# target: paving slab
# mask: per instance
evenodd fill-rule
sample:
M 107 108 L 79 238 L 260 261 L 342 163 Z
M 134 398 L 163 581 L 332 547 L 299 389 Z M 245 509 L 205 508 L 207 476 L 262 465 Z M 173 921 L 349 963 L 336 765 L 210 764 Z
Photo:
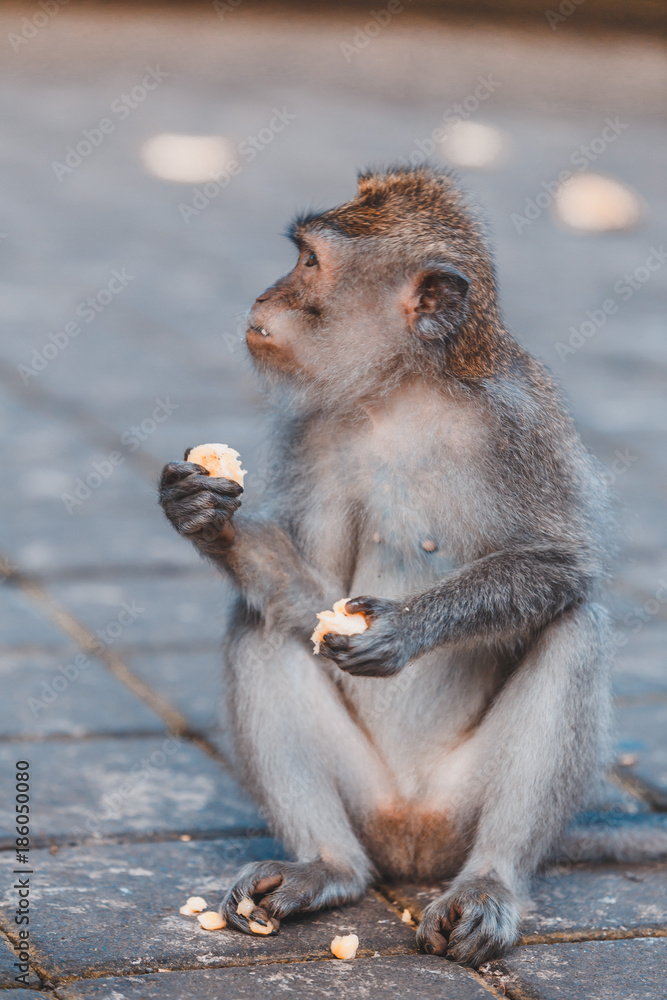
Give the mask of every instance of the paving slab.
M 283 994 L 295 1000 L 337 1000 L 341 997 L 351 1000 L 385 999 L 392 996 L 405 1000 L 432 1000 L 437 997 L 459 1000 L 488 1000 L 489 992 L 472 973 L 445 961 L 418 955 L 362 958 L 344 962 L 335 960 L 231 969 L 216 969 L 132 977 L 92 980 L 64 985 L 56 993 L 65 1000 L 78 1000 L 113 997 L 117 1000 L 146 1000 L 155 996 L 167 1000 L 215 1000 L 232 997 L 236 1000 L 271 1000 Z
M 278 856 L 279 850 L 272 840 L 245 838 L 114 845 L 100 844 L 61 849 L 55 856 L 44 850 L 35 850 L 30 857 L 35 870 L 32 942 L 39 965 L 53 977 L 152 972 L 165 968 L 190 968 L 330 956 L 330 942 L 336 934 L 357 932 L 365 956 L 382 950 L 415 951 L 414 931 L 407 927 L 386 904 L 370 893 L 357 904 L 284 921 L 279 934 L 270 938 L 244 935 L 231 930 L 208 932 L 200 928 L 195 918 L 181 916 L 177 910 L 191 894 L 203 895 L 212 909 L 217 906 L 225 888 L 230 885 L 239 867 L 249 861 Z
M 81 736 L 136 732 L 161 732 L 166 728 L 162 719 L 112 675 L 105 665 L 76 649 L 70 649 L 63 655 L 49 650 L 0 652 L 0 682 L 3 688 L 3 697 L 0 701 L 0 732 L 2 736 L 33 738 L 54 735 Z
M 39 997 L 43 997 L 44 993 L 36 993 L 35 990 L 29 990 L 20 989 L 16 990 L 12 990 L 12 992 L 8 994 L 8 1000 L 11 996 L 11 1000 L 39 1000 Z
M 52 582 L 48 590 L 78 621 L 104 641 L 119 647 L 156 643 L 163 647 L 171 642 L 183 645 L 221 642 L 231 599 L 231 590 L 214 570 L 207 567 L 202 560 L 201 571 L 159 578 L 134 576 L 118 580 Z M 126 622 L 119 631 L 117 621 Z
M 652 703 L 619 706 L 617 711 L 618 741 L 619 753 L 636 757 L 636 762 L 627 769 L 663 791 L 667 793 L 667 699 L 661 698 Z
M 635 634 L 629 634 L 624 645 L 617 649 L 613 674 L 615 695 L 619 698 L 637 696 L 651 696 L 657 692 L 667 693 L 667 623 L 658 620 L 654 620 Z M 623 623 L 617 623 L 622 628 Z
M 491 964 L 492 980 L 509 993 L 525 1000 L 657 1000 L 665 996 L 665 969 L 667 965 L 667 938 L 661 937 L 530 946 L 517 949 L 502 962 Z
M 138 653 L 127 651 L 125 659 L 134 674 L 138 676 L 175 706 L 199 729 L 217 726 L 221 718 L 222 678 L 222 654 L 219 647 L 208 650 L 200 650 L 172 652 L 168 649 L 153 653 Z
M 16 467 L 3 497 L 5 516 L 0 524 L 0 546 L 23 570 L 35 573 L 108 564 L 140 564 L 160 560 L 186 566 L 188 551 L 177 544 L 179 540 L 164 518 L 156 501 L 154 481 L 148 470 L 153 467 L 156 477 L 159 466 L 146 455 L 142 463 L 137 463 L 135 438 L 98 420 L 63 419 L 59 413 L 68 408 L 54 399 L 51 412 L 44 412 L 44 400 L 39 398 L 34 405 L 11 392 L 11 383 L 0 404 L 5 468 Z M 30 461 L 16 463 L 16 455 L 30 455 Z M 154 445 L 159 448 L 159 434 L 156 430 Z
M 0 745 L 0 761 L 3 777 L 3 794 L 0 798 L 0 838 L 11 838 L 13 825 L 11 781 L 17 758 L 30 761 L 31 785 L 31 836 L 38 839 L 65 838 L 76 840 L 91 836 L 104 837 L 126 833 L 153 835 L 159 832 L 193 833 L 197 831 L 220 831 L 262 827 L 254 805 L 231 778 L 196 746 L 173 735 L 159 736 L 9 743 Z
M 17 987 L 20 991 L 20 985 L 15 981 L 15 977 L 23 974 L 20 969 L 16 968 L 14 963 L 19 961 L 16 952 L 11 943 L 3 935 L 0 939 L 0 990 L 4 990 Z M 28 985 L 39 987 L 40 984 L 39 977 L 31 970 L 25 974 L 28 978 Z M 15 998 L 18 994 L 14 992 L 10 995 Z
M 39 980 L 36 980 L 35 990 L 27 989 L 28 990 L 22 989 L 12 990 L 12 992 L 7 994 L 7 1000 L 33 1000 L 39 1000 L 39 998 L 44 996 L 44 994 L 35 992 L 39 987 Z
M 521 925 L 521 939 L 530 940 L 549 935 L 562 935 L 644 929 L 644 931 L 667 928 L 667 864 L 626 866 L 614 865 L 559 867 L 535 879 Z M 418 921 L 426 905 L 443 892 L 443 887 L 406 885 L 389 887 L 390 898 L 399 906 L 408 908 Z
M 17 646 L 22 644 L 62 646 L 68 642 L 68 637 L 46 618 L 32 600 L 11 583 L 3 582 L 0 586 L 0 640 L 6 646 Z
M 522 921 L 521 932 L 524 939 L 547 935 L 597 931 L 607 932 L 643 928 L 663 930 L 667 928 L 667 864 L 649 865 L 578 867 L 553 871 L 536 879 L 530 906 Z

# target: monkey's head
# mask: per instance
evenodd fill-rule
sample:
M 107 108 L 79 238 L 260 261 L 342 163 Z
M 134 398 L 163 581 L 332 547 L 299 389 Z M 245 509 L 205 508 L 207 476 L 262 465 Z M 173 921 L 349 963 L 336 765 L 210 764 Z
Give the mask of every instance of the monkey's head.
M 488 328 L 498 323 L 493 268 L 481 231 L 451 177 L 443 171 L 420 167 L 360 175 L 357 195 L 343 206 L 318 214 L 300 215 L 287 233 L 299 252 L 295 268 L 260 295 L 250 311 L 247 338 L 248 347 L 259 368 L 318 390 L 340 388 L 353 397 L 385 386 L 403 373 L 423 372 L 426 365 L 436 363 L 440 371 L 452 365 L 460 339 L 465 338 L 468 369 L 480 377 L 488 347 Z

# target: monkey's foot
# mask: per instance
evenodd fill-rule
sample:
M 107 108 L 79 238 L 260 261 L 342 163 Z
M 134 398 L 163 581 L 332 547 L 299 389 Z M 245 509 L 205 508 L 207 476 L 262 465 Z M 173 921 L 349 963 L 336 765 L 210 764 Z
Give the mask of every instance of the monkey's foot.
M 417 932 L 417 943 L 422 950 L 431 954 L 444 955 L 447 959 L 475 967 L 503 953 L 517 938 L 520 919 L 519 907 L 513 894 L 498 878 L 486 876 L 452 887 L 449 892 L 432 902 L 425 910 Z
M 277 933 L 281 918 L 299 912 L 308 912 L 352 901 L 360 897 L 365 887 L 363 880 L 322 861 L 309 862 L 262 861 L 248 864 L 239 872 L 236 883 L 226 894 L 220 905 L 220 913 L 226 920 L 228 926 L 249 934 L 254 932 L 249 925 L 254 922 L 271 929 L 263 933 Z M 249 898 L 256 904 L 254 910 L 247 915 L 239 914 L 237 910 L 240 901 Z

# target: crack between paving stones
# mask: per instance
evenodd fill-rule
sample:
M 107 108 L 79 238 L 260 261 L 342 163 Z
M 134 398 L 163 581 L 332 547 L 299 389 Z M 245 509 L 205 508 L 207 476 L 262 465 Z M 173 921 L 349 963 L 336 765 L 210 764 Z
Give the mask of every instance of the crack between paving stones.
M 540 944 L 574 943 L 590 941 L 629 940 L 637 938 L 667 937 L 667 927 L 655 927 L 646 926 L 633 928 L 618 928 L 605 930 L 599 929 L 591 930 L 552 932 L 543 935 L 535 934 L 522 937 L 516 942 L 516 946 L 530 946 Z
M 310 954 L 303 955 L 296 953 L 291 955 L 277 957 L 267 956 L 240 958 L 235 961 L 225 961 L 220 964 L 211 963 L 194 965 L 164 966 L 159 967 L 166 974 L 182 972 L 205 971 L 212 969 L 225 969 L 248 968 L 301 963 L 334 962 L 341 962 L 330 953 Z M 68 984 L 106 978 L 127 977 L 138 978 L 159 974 L 157 965 L 154 970 L 120 971 L 107 970 L 103 971 L 94 970 L 85 975 L 63 975 L 57 977 L 53 974 L 43 977 L 58 987 Z M 395 957 L 418 954 L 416 950 L 402 944 L 381 949 L 360 948 L 356 958 L 365 959 Z
M 46 984 L 54 984 L 54 978 L 43 969 L 37 960 L 31 957 L 28 963 L 30 969 L 41 981 L 42 990 Z M 18 933 L 15 935 L 3 927 L 0 931 L 11 943 L 12 948 L 20 944 Z M 18 987 L 9 987 L 0 991 L 6 992 L 8 1000 L 11 1000 L 11 990 Z M 31 956 L 35 949 L 31 946 Z M 29 985 L 26 989 L 33 989 Z
M 68 611 L 59 604 L 46 589 L 36 583 L 18 578 L 15 584 L 37 604 L 46 616 L 60 629 L 72 638 L 82 650 L 103 662 L 115 677 L 154 711 L 167 725 L 169 730 L 179 737 L 189 740 L 219 764 L 229 775 L 234 776 L 231 764 L 224 755 L 209 739 L 194 728 L 186 717 L 157 692 L 132 672 L 119 652 L 108 647 L 100 647 L 99 641 Z
M 233 827 L 228 829 L 191 832 L 187 830 L 168 830 L 151 833 L 145 833 L 130 831 L 98 838 L 88 837 L 82 840 L 72 840 L 69 834 L 55 834 L 44 837 L 31 837 L 31 846 L 37 849 L 48 849 L 52 847 L 78 847 L 119 846 L 145 843 L 190 842 L 244 839 L 254 840 L 266 838 L 270 840 L 270 833 L 266 827 L 240 828 Z M 15 841 L 7 839 L 0 840 L 0 860 L 4 853 L 16 850 Z

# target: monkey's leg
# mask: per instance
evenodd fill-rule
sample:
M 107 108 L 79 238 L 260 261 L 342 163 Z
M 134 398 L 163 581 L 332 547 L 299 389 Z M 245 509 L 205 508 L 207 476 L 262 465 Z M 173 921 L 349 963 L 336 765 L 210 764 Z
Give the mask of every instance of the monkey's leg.
M 238 902 L 248 896 L 257 904 L 251 919 L 267 923 L 270 917 L 282 918 L 300 911 L 310 911 L 354 900 L 362 894 L 371 878 L 371 864 L 354 831 L 351 818 L 369 808 L 388 782 L 370 743 L 349 714 L 322 661 L 308 653 L 296 640 L 247 623 L 231 632 L 227 656 L 232 720 L 235 731 L 235 756 L 248 785 L 262 805 L 271 826 L 295 861 L 258 861 L 244 867 L 220 905 L 228 925 L 249 933 L 248 918 L 237 913 Z
M 606 656 L 607 621 L 605 613 L 597 606 L 581 606 L 565 613 L 546 628 L 507 682 L 464 751 L 470 767 L 470 791 L 480 805 L 475 837 L 466 863 L 445 894 L 427 907 L 418 931 L 418 944 L 426 950 L 475 967 L 504 951 L 516 939 L 520 918 L 520 901 L 532 873 L 562 835 L 564 827 L 584 799 L 594 777 L 606 760 L 610 719 L 610 687 Z

